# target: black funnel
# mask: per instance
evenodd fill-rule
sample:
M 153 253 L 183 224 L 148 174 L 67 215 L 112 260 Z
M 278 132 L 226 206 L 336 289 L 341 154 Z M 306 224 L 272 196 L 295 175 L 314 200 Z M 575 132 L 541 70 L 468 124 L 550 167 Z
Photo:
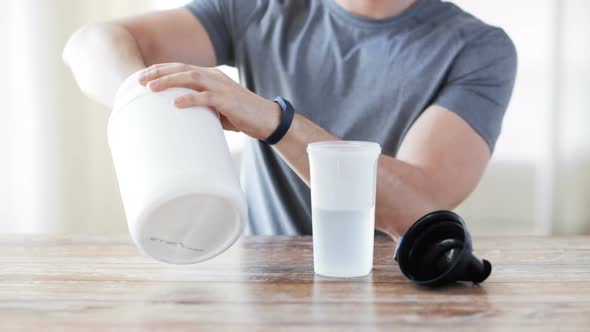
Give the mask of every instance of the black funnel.
M 486 260 L 481 260 L 473 254 L 471 237 L 462 218 L 458 215 L 450 211 L 441 210 L 429 213 L 413 224 L 403 237 L 399 239 L 394 258 L 398 261 L 402 273 L 416 284 L 432 286 L 439 286 L 459 281 L 470 281 L 474 283 L 481 283 L 490 275 L 492 268 L 491 263 Z

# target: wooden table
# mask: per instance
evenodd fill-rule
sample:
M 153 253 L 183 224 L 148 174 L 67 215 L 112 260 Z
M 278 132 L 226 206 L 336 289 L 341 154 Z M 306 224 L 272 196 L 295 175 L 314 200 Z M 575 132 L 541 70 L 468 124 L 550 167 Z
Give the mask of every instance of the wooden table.
M 42 331 L 57 330 L 117 330 L 126 331 L 149 330 L 176 331 L 201 330 L 224 331 L 271 331 L 422 330 L 450 331 L 456 329 L 540 331 L 576 329 L 590 331 L 590 237 L 549 238 L 476 238 L 475 243 L 478 254 L 492 261 L 494 268 L 491 278 L 480 286 L 460 285 L 434 290 L 415 286 L 402 277 L 392 257 L 394 244 L 386 238 L 376 239 L 375 264 L 372 276 L 352 279 L 334 279 L 313 275 L 311 237 L 245 237 L 227 252 L 208 262 L 190 266 L 167 265 L 139 255 L 127 236 L 83 237 L 12 236 L 1 235 L 0 243 L 0 331 L 20 330 Z

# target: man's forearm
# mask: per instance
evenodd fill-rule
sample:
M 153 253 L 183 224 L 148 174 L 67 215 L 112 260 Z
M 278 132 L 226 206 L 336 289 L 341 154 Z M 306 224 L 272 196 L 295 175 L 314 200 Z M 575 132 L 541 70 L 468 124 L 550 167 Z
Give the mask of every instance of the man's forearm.
M 145 67 L 140 50 L 134 38 L 124 27 L 112 24 L 98 24 L 84 27 L 75 33 L 68 41 L 63 53 L 64 60 L 71 69 L 80 88 L 88 97 L 111 108 L 117 90 L 121 83 L 131 74 Z

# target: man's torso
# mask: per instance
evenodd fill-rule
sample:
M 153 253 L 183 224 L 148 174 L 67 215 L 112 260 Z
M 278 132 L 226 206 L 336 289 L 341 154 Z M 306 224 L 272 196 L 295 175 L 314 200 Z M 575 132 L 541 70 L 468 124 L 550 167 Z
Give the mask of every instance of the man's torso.
M 331 0 L 297 0 L 293 1 L 262 1 L 243 22 L 243 30 L 234 42 L 235 64 L 239 69 L 242 83 L 261 96 L 268 98 L 282 96 L 291 101 L 297 111 L 337 137 L 347 140 L 362 140 L 380 143 L 384 154 L 395 156 L 406 132 L 423 111 L 433 102 L 444 83 L 451 64 L 470 38 L 491 27 L 463 12 L 454 5 L 433 0 L 419 1 L 397 17 L 381 20 L 371 20 L 346 12 Z M 245 146 L 242 159 L 241 176 L 249 207 L 248 234 L 311 234 L 311 210 L 309 189 L 270 146 L 249 138 Z

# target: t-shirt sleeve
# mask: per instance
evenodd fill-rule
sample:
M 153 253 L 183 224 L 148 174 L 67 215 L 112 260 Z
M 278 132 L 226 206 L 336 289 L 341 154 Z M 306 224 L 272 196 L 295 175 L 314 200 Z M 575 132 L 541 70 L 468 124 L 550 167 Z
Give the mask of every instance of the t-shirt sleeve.
M 502 121 L 512 93 L 515 79 L 517 63 L 517 54 L 513 43 L 502 29 L 494 28 L 466 44 L 464 48 L 454 60 L 444 85 L 434 103 L 450 110 L 462 118 L 483 138 L 493 152 L 497 140 L 501 131 Z
M 232 0 L 193 0 L 185 6 L 199 21 L 203 26 L 207 32 L 214 48 L 218 65 L 228 65 L 233 66 L 235 61 L 235 55 L 234 46 L 236 38 L 236 27 L 234 8 L 234 4 Z

